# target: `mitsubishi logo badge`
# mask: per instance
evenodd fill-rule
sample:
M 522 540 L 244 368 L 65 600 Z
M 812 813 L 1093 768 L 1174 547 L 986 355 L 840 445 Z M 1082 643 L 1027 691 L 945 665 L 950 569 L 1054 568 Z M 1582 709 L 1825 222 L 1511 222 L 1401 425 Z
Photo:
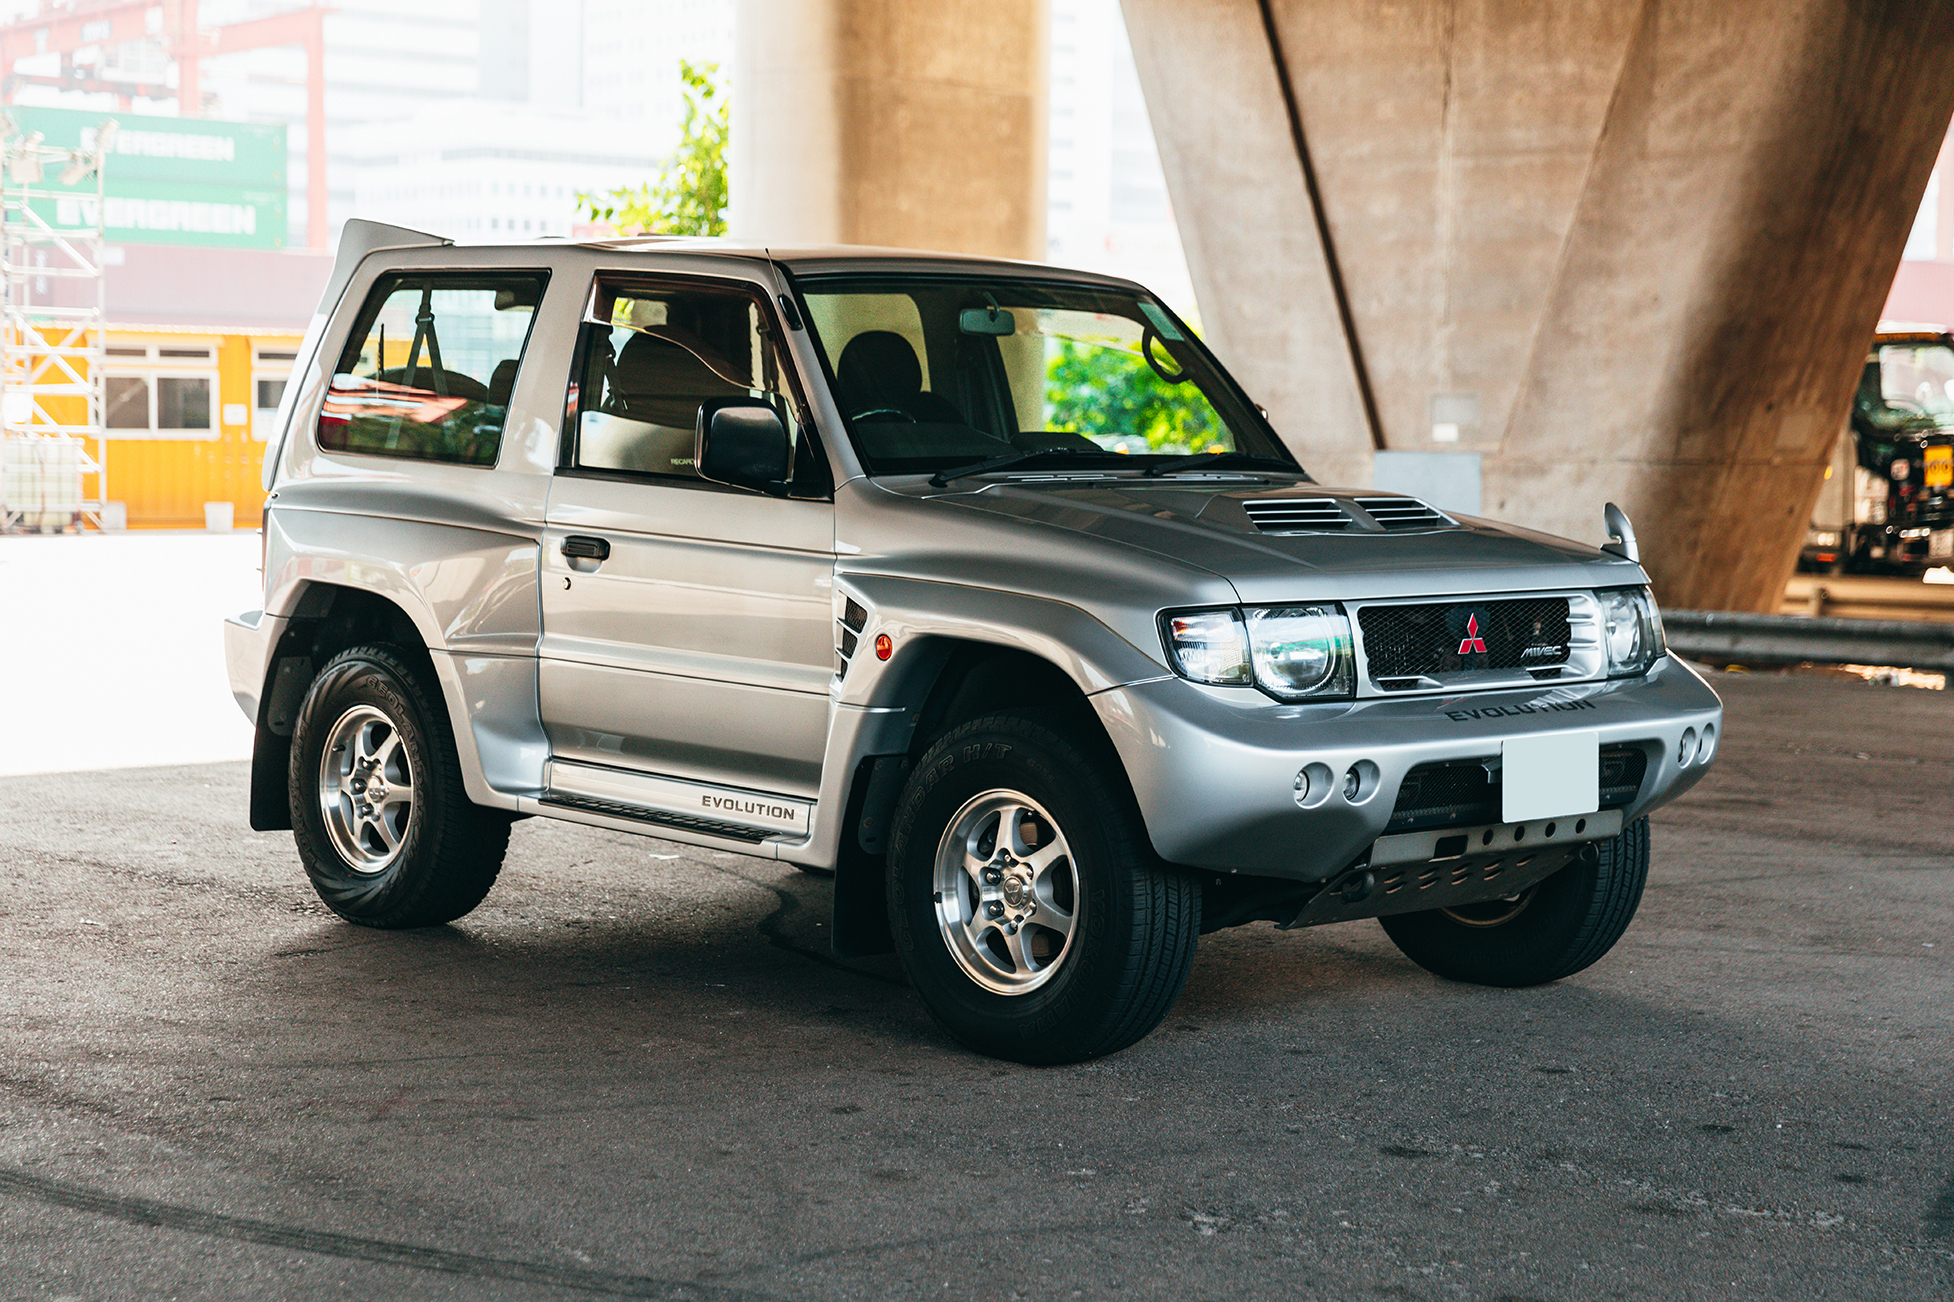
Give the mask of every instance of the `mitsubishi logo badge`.
M 1470 654 L 1487 654 L 1487 645 L 1480 634 L 1476 613 L 1469 617 L 1464 639 L 1460 643 L 1457 654 L 1463 656 Z

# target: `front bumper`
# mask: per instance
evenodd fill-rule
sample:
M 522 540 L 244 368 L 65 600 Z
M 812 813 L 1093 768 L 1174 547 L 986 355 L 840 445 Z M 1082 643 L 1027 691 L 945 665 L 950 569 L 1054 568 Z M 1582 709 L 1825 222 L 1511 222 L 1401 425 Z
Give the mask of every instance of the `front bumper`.
M 250 611 L 225 619 L 224 633 L 227 673 L 234 698 L 249 721 L 256 725 L 260 717 L 260 699 L 272 653 L 287 622 L 285 617 L 268 615 L 261 611 Z
M 1619 810 L 1622 826 L 1695 785 L 1715 756 L 1678 757 L 1685 730 L 1721 729 L 1722 704 L 1701 678 L 1674 657 L 1663 657 L 1643 678 L 1433 698 L 1367 700 L 1326 705 L 1280 705 L 1254 692 L 1209 687 L 1165 678 L 1108 690 L 1091 697 L 1124 763 L 1156 851 L 1167 861 L 1201 869 L 1312 881 L 1327 880 L 1362 859 L 1384 837 L 1406 773 L 1422 763 L 1495 759 L 1505 738 L 1546 732 L 1595 731 L 1603 748 L 1625 744 L 1642 749 L 1648 760 L 1638 794 Z M 1334 777 L 1329 795 L 1313 808 L 1298 807 L 1294 789 L 1300 769 L 1319 763 Z M 1351 799 L 1344 796 L 1342 776 L 1365 759 L 1377 767 L 1377 779 Z M 1412 849 L 1400 833 L 1387 847 L 1396 858 L 1408 858 Z

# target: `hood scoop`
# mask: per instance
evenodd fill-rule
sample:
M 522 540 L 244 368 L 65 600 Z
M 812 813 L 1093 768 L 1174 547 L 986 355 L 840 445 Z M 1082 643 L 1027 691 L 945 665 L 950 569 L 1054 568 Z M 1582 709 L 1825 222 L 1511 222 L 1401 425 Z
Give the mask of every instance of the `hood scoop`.
M 1244 500 L 1243 507 L 1258 529 L 1263 532 L 1279 533 L 1341 531 L 1349 529 L 1356 521 L 1338 500 L 1330 498 L 1266 498 Z
M 1274 534 L 1422 531 L 1457 528 L 1457 522 L 1415 497 L 1371 497 L 1345 499 L 1332 497 L 1268 497 L 1243 500 L 1242 507 L 1259 532 Z

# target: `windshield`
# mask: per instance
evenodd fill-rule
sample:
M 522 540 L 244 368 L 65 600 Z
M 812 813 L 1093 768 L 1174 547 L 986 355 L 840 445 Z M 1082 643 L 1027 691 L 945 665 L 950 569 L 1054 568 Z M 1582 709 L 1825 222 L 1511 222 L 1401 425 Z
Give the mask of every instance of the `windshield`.
M 1928 416 L 1943 426 L 1954 422 L 1954 349 L 1941 342 L 1885 344 L 1877 349 L 1879 402 L 1888 412 L 1906 416 Z
M 1268 458 L 1294 469 L 1293 460 L 1200 344 L 1155 301 L 1112 289 L 1010 280 L 886 277 L 806 277 L 800 282 L 817 342 L 835 379 L 837 400 L 862 458 L 871 474 L 936 472 L 1015 453 L 1073 452 L 1104 466 L 1129 456 L 1148 466 L 1196 453 L 1235 453 Z

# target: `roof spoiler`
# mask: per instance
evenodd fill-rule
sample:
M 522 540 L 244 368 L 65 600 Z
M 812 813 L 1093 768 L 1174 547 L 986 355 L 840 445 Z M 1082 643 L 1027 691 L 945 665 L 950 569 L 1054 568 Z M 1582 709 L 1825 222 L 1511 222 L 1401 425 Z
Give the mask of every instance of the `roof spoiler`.
M 353 271 L 369 253 L 386 248 L 446 246 L 454 244 L 454 240 L 419 231 L 354 217 L 345 222 L 332 271 L 321 297 L 318 312 L 327 314 L 333 310 L 351 278 Z

